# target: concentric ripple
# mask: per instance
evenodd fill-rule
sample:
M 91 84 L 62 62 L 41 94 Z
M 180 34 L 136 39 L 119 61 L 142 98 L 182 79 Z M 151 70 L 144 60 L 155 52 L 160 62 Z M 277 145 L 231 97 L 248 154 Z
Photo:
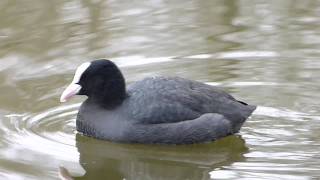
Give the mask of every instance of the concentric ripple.
M 53 108 L 41 113 L 35 114 L 15 114 L 7 115 L 5 120 L 1 121 L 2 125 L 2 129 L 7 135 L 5 141 L 9 146 L 16 146 L 16 148 L 22 148 L 47 154 L 60 157 L 64 160 L 68 159 L 77 160 L 73 157 L 69 155 L 76 153 L 75 142 L 75 118 L 80 104 L 74 104 L 70 105 Z
M 73 104 L 75 105 L 64 106 L 41 113 L 34 116 L 25 117 L 26 121 L 26 128 L 35 134 L 44 138 L 60 143 L 73 146 L 74 145 L 75 123 L 75 118 L 78 111 L 79 104 Z

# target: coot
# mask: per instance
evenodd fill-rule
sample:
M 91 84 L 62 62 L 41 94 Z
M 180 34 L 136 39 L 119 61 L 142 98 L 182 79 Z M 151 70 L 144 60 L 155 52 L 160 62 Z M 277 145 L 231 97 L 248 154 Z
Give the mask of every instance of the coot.
M 76 71 L 72 82 L 61 95 L 60 101 L 64 102 L 75 95 L 85 95 L 88 97 L 82 104 L 78 113 L 76 121 L 76 126 L 77 130 L 85 135 L 101 139 L 118 142 L 152 144 L 150 143 L 165 144 L 186 144 L 197 143 L 215 140 L 238 132 L 245 121 L 255 109 L 256 107 L 237 100 L 227 93 L 215 87 L 199 82 L 176 77 L 150 77 L 131 84 L 126 88 L 124 77 L 118 67 L 110 60 L 101 59 L 85 63 L 79 66 Z

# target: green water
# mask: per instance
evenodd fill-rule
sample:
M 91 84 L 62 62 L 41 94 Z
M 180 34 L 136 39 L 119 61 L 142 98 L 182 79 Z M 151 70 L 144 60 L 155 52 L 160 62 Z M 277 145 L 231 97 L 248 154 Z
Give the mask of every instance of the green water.
M 291 0 L 256 1 L 242 0 L 215 0 L 207 1 L 193 0 L 187 1 L 177 0 L 169 1 L 159 0 L 121 1 L 39 0 L 2 0 L 0 4 L 0 173 L 0 179 L 58 179 L 60 165 L 68 170 L 75 179 L 124 179 L 128 180 L 157 179 L 191 180 L 220 179 L 313 179 L 320 178 L 320 93 L 320 61 L 320 1 L 314 0 L 297 1 Z M 128 83 L 136 81 L 145 77 L 158 75 L 179 76 L 208 83 L 223 88 L 239 99 L 259 106 L 258 110 L 244 125 L 240 133 L 212 143 L 186 146 L 173 146 L 118 144 L 85 137 L 75 132 L 75 119 L 78 107 L 84 98 L 76 98 L 65 104 L 59 103 L 60 94 L 72 78 L 75 68 L 82 63 L 98 58 L 110 58 L 121 67 Z

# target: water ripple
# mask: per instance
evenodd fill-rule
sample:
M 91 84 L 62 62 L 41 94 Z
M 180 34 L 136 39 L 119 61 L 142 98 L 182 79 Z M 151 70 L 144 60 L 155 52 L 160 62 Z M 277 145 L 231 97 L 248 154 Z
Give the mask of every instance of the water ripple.
M 76 152 L 74 135 L 75 135 L 75 118 L 79 104 L 74 104 L 72 105 L 64 106 L 50 109 L 44 112 L 36 114 L 13 114 L 7 115 L 5 120 L 1 121 L 2 125 L 2 129 L 7 135 L 4 140 L 8 146 L 14 146 L 13 150 L 14 149 L 28 149 L 32 151 L 37 151 L 38 153 L 51 155 L 59 159 L 68 160 L 76 162 L 78 157 L 73 156 Z

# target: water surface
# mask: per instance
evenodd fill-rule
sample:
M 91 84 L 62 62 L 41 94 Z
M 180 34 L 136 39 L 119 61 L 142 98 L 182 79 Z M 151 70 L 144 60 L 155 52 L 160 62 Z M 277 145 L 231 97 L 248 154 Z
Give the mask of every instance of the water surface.
M 87 1 L 73 0 L 47 1 L 37 0 L 21 1 L 11 0 L 0 2 L 0 167 L 0 179 L 59 179 L 59 166 L 63 166 L 76 179 L 272 179 L 305 179 L 320 178 L 320 110 L 320 82 L 320 25 L 320 1 L 315 0 L 297 1 L 291 0 L 275 1 L 257 1 L 241 0 L 219 1 L 181 0 L 169 1 L 157 0 L 125 1 L 113 0 Z M 121 68 L 129 84 L 145 77 L 158 75 L 179 76 L 221 87 L 239 99 L 260 106 L 255 114 L 247 121 L 239 134 L 222 139 L 212 143 L 184 146 L 155 146 L 112 143 L 82 136 L 75 131 L 75 118 L 79 105 L 85 98 L 76 98 L 65 104 L 59 104 L 60 94 L 72 78 L 75 68 L 81 63 L 98 58 L 108 58 L 114 60 Z

